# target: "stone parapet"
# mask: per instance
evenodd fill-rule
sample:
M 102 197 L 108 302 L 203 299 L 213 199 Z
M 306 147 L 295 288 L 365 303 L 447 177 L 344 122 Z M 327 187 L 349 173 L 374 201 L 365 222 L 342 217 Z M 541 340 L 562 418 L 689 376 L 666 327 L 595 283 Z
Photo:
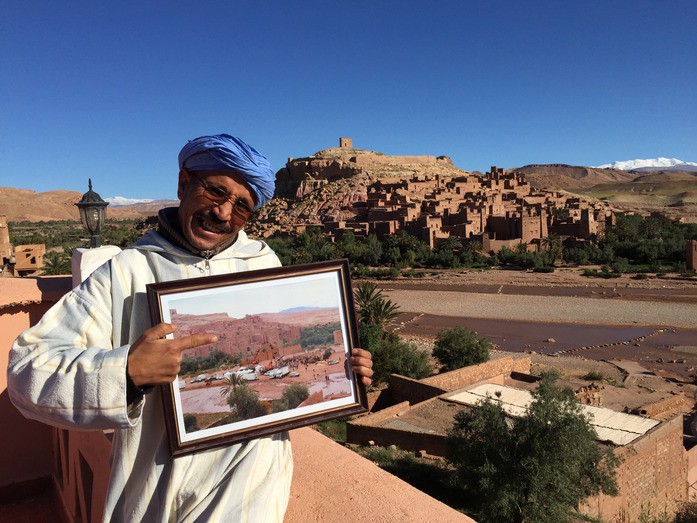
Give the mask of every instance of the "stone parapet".
M 482 364 L 469 366 L 459 369 L 434 376 L 421 380 L 421 383 L 427 385 L 446 391 L 453 391 L 478 382 L 491 379 L 503 375 L 509 375 L 514 372 L 525 374 L 529 374 L 531 369 L 531 359 L 527 355 L 526 357 L 516 358 L 506 357 L 494 359 Z

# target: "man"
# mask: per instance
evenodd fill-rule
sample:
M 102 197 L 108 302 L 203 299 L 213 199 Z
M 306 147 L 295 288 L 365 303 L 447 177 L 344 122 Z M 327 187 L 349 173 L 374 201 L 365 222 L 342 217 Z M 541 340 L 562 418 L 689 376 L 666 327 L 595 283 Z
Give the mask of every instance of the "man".
M 66 428 L 115 429 L 112 447 L 110 484 L 104 512 L 104 521 L 281 521 L 287 505 L 292 471 L 292 457 L 287 432 L 215 450 L 170 459 L 159 388 L 152 385 L 171 383 L 178 373 L 183 350 L 217 341 L 215 335 L 201 334 L 166 340 L 177 326 L 163 323 L 150 327 L 145 288 L 148 283 L 280 266 L 280 261 L 264 242 L 249 239 L 242 229 L 252 212 L 270 201 L 274 190 L 274 174 L 267 159 L 241 140 L 224 134 L 197 138 L 185 145 L 179 155 L 178 208 L 165 209 L 159 213 L 159 228 L 110 260 L 51 308 L 37 325 L 20 335 L 11 351 L 8 372 L 8 389 L 13 403 L 28 417 Z M 369 353 L 355 348 L 350 363 L 365 385 L 371 384 L 372 364 Z

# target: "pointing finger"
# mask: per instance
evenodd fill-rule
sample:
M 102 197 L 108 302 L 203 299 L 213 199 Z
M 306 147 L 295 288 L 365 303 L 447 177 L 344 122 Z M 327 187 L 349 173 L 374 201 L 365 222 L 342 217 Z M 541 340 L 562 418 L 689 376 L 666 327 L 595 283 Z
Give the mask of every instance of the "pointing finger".
M 181 338 L 177 340 L 179 343 L 178 348 L 183 351 L 184 350 L 191 349 L 202 345 L 206 345 L 218 341 L 218 336 L 211 334 L 193 334 L 195 335 L 186 336 Z

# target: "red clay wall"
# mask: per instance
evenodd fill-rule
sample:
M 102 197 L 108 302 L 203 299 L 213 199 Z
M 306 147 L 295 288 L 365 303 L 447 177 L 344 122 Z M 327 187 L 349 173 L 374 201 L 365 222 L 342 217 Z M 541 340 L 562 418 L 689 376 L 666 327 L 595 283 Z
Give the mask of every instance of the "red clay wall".
M 697 498 L 697 445 L 686 452 L 688 463 L 688 494 L 690 499 L 693 499 Z
M 517 372 L 525 374 L 529 374 L 531 369 L 531 361 L 529 357 L 516 358 L 504 357 L 491 360 L 482 364 L 470 366 L 459 369 L 427 378 L 420 381 L 424 384 L 447 391 L 453 391 L 475 383 L 493 378 L 500 375 L 509 375 L 513 372 Z
M 7 368 L 10 347 L 17 335 L 38 321 L 49 307 L 70 289 L 71 281 L 69 277 L 63 278 L 0 278 L 0 420 L 8 430 L 0 431 L 0 447 L 2 454 L 0 461 L 0 487 L 3 487 L 52 475 L 53 462 L 52 451 L 52 428 L 47 425 L 24 418 L 11 403 L 7 389 Z
M 599 517 L 604 521 L 626 523 L 638 521 L 643 512 L 658 515 L 666 511 L 669 515 L 674 514 L 681 502 L 687 499 L 688 481 L 688 460 L 683 445 L 682 417 L 678 416 L 662 424 L 634 443 L 618 449 L 616 453 L 622 457 L 623 461 L 618 470 L 618 486 L 621 493 L 616 497 L 602 495 L 588 500 L 581 508 L 584 513 Z
M 440 395 L 448 390 L 428 384 L 421 381 L 395 374 L 390 375 L 389 390 L 392 403 L 397 403 L 405 401 L 414 404 L 421 402 Z

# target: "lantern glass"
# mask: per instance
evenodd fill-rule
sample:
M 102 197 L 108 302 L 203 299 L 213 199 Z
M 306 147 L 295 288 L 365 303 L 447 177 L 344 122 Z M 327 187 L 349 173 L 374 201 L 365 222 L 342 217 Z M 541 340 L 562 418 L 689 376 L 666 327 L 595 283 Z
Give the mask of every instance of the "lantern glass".
M 106 207 L 84 207 L 80 209 L 81 217 L 83 224 L 92 235 L 100 233 L 102 223 L 104 223 L 106 216 Z

